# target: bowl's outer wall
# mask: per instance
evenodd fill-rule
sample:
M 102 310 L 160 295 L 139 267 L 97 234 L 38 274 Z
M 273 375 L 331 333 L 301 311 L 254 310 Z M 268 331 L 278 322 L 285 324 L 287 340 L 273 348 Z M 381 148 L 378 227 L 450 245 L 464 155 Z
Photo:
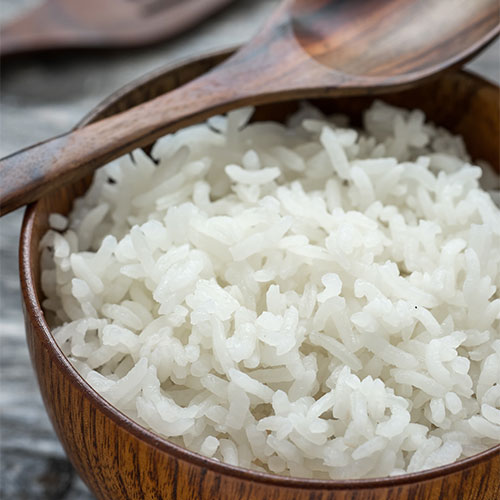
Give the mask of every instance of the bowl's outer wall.
M 309 481 L 261 475 L 219 464 L 173 446 L 131 422 L 105 402 L 84 382 L 61 353 L 49 331 L 40 308 L 40 271 L 38 245 L 47 228 L 48 214 L 53 211 L 67 214 L 75 197 L 81 195 L 89 185 L 90 177 L 41 200 L 27 209 L 22 231 L 20 253 L 21 279 L 28 344 L 46 408 L 56 431 L 70 459 L 83 479 L 100 500 L 122 499 L 237 500 L 263 499 L 274 500 L 386 500 L 434 499 L 497 500 L 500 496 L 500 445 L 477 457 L 430 472 L 390 479 L 355 481 Z M 407 107 L 422 108 L 433 121 L 463 135 L 473 157 L 486 159 L 499 170 L 499 105 L 498 88 L 477 77 L 464 73 L 452 73 L 416 89 L 386 96 L 384 100 Z M 225 57 L 227 53 L 212 56 L 150 75 L 114 95 L 83 121 L 88 122 L 119 111 L 173 88 L 205 71 Z M 327 112 L 336 111 L 346 112 L 356 120 L 372 99 L 368 97 L 314 102 Z M 296 107 L 296 103 L 280 103 L 257 110 L 257 118 L 282 119 Z

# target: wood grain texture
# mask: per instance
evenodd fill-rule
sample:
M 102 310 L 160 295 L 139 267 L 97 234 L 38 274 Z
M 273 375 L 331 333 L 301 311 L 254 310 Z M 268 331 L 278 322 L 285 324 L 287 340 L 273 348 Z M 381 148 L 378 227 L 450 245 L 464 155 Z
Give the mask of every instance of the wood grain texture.
M 47 0 L 42 4 L 1 29 L 0 57 L 4 58 L 24 54 L 67 49 L 103 49 L 139 47 L 165 40 L 181 33 L 197 24 L 207 17 L 229 4 L 232 0 Z
M 392 0 L 352 0 L 348 1 L 308 0 L 296 0 L 293 5 L 291 22 L 296 39 L 306 52 L 321 64 L 349 75 L 376 79 L 429 70 L 433 67 L 438 71 L 443 62 L 455 58 L 460 47 L 472 47 L 477 44 L 482 35 L 494 29 L 500 22 L 498 2 L 486 0 L 463 1 L 459 0 L 434 2 L 406 0 L 398 0 L 397 10 Z M 367 32 L 372 43 L 366 44 Z M 458 26 L 467 27 L 458 33 Z
M 51 190 L 82 177 L 101 165 L 137 147 L 142 147 L 169 132 L 238 106 L 262 104 L 300 98 L 372 94 L 410 87 L 469 58 L 499 34 L 500 4 L 495 0 L 478 0 L 463 3 L 460 9 L 456 8 L 456 0 L 440 0 L 437 11 L 422 6 L 429 4 L 418 0 L 318 0 L 311 2 L 300 0 L 285 0 L 254 39 L 213 70 L 183 86 L 121 113 L 11 155 L 0 162 L 0 210 L 5 213 L 37 199 Z
M 66 451 L 79 473 L 98 498 L 104 500 L 126 499 L 229 500 L 387 500 L 391 499 L 412 500 L 497 500 L 500 494 L 500 445 L 482 454 L 454 464 L 422 473 L 376 480 L 340 481 L 303 480 L 257 473 L 222 464 L 195 454 L 170 443 L 135 424 L 103 400 L 84 382 L 58 348 L 45 322 L 40 306 L 41 295 L 38 244 L 47 227 L 47 220 L 49 212 L 69 213 L 73 199 L 86 190 L 92 179 L 88 177 L 63 188 L 28 208 L 23 225 L 20 250 L 21 278 L 28 344 L 47 410 Z M 499 94 L 499 88 L 467 73 L 453 73 L 418 88 L 387 95 L 384 99 L 391 104 L 422 108 L 431 120 L 463 135 L 473 157 L 488 159 L 498 170 L 500 153 Z M 86 120 L 95 120 L 138 103 L 185 81 L 228 55 L 219 54 L 154 76 L 125 89 L 98 108 Z M 350 114 L 355 123 L 373 97 L 352 97 L 341 99 L 321 99 L 313 103 L 327 112 L 337 111 Z M 282 119 L 297 107 L 297 101 L 262 106 L 257 109 L 256 119 Z

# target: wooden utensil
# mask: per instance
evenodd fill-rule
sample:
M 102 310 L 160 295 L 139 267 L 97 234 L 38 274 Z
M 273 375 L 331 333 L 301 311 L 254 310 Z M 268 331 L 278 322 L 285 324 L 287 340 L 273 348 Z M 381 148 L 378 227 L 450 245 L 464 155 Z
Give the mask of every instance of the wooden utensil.
M 179 34 L 190 28 L 234 0 L 46 0 L 47 1 L 0 30 L 0 57 L 59 49 L 93 49 L 138 47 L 158 42 Z
M 20 241 L 20 272 L 28 345 L 47 411 L 68 456 L 79 474 L 99 500 L 175 499 L 180 500 L 397 500 L 498 500 L 500 488 L 500 443 L 484 452 L 452 464 L 418 473 L 383 478 L 354 480 L 327 480 L 286 477 L 234 467 L 189 451 L 147 430 L 122 414 L 88 385 L 61 351 L 50 331 L 41 304 L 44 297 L 41 286 L 40 240 L 49 228 L 48 216 L 53 213 L 69 214 L 75 199 L 85 192 L 93 178 L 91 174 L 80 181 L 66 185 L 26 209 Z M 422 109 L 429 120 L 463 137 L 472 158 L 487 160 L 500 173 L 500 145 L 499 88 L 470 73 L 451 72 L 412 89 L 384 95 L 384 101 L 396 106 Z M 227 57 L 227 53 L 203 58 L 147 76 L 113 95 L 91 113 L 79 127 L 112 115 L 166 92 L 200 75 Z M 353 123 L 360 123 L 361 113 L 371 105 L 374 97 L 362 96 L 313 101 L 325 114 L 340 113 L 348 115 Z M 298 101 L 258 106 L 254 117 L 258 120 L 283 120 L 298 108 Z
M 206 74 L 175 90 L 122 113 L 15 153 L 0 161 L 0 210 L 5 213 L 39 198 L 50 190 L 82 177 L 99 166 L 137 147 L 142 147 L 170 131 L 238 106 L 297 98 L 375 93 L 409 86 L 467 60 L 499 34 L 500 5 L 497 0 L 441 0 L 434 2 L 418 0 L 285 0 L 257 36 L 225 62 Z

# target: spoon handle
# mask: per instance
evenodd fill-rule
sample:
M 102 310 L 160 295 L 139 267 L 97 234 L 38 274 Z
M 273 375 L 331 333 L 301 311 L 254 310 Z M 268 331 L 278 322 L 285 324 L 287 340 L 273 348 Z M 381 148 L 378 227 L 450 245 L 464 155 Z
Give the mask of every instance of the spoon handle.
M 211 71 L 173 91 L 130 109 L 85 127 L 45 141 L 15 153 L 0 160 L 0 214 L 4 215 L 21 206 L 34 201 L 52 190 L 83 177 L 100 166 L 138 147 L 144 147 L 165 134 L 240 105 L 257 104 L 301 96 L 298 92 L 288 93 L 281 80 L 291 81 L 289 69 L 279 76 L 280 67 L 273 58 L 274 53 L 269 44 L 269 33 L 264 31 L 245 47 Z M 301 58 L 294 57 L 289 61 L 293 67 Z M 279 51 L 280 60 L 287 54 Z
M 80 179 L 102 165 L 136 148 L 146 146 L 167 133 L 200 121 L 238 106 L 263 104 L 267 102 L 284 100 L 300 96 L 300 92 L 287 92 L 276 79 L 267 84 L 261 56 L 255 57 L 242 50 L 209 72 L 170 92 L 132 108 L 84 127 L 42 142 L 12 154 L 0 160 L 0 215 L 4 215 L 24 205 L 32 202 L 63 185 Z

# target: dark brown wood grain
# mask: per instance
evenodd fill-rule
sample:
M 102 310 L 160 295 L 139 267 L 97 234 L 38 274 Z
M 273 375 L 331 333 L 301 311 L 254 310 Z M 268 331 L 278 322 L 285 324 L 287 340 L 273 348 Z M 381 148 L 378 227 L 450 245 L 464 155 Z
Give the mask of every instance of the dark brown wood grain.
M 435 3 L 416 0 L 317 0 L 308 3 L 303 0 L 286 0 L 252 41 L 214 69 L 183 86 L 122 112 L 85 127 L 11 155 L 0 162 L 0 210 L 5 213 L 42 196 L 51 190 L 82 177 L 101 165 L 137 147 L 142 147 L 168 132 L 238 106 L 324 96 L 369 95 L 412 86 L 469 58 L 498 34 L 500 5 L 497 0 L 479 0 L 461 3 L 461 9 L 456 9 L 456 0 L 441 0 Z
M 165 40 L 185 31 L 234 0 L 70 0 L 47 0 L 22 17 L 3 27 L 0 32 L 0 57 L 64 49 L 113 49 L 143 46 Z
M 40 305 L 41 299 L 38 244 L 48 227 L 48 214 L 52 212 L 68 213 L 75 198 L 85 192 L 91 180 L 90 176 L 63 187 L 29 207 L 26 212 L 21 236 L 20 255 L 21 278 L 28 344 L 47 410 L 65 450 L 81 476 L 100 500 L 143 500 L 147 499 L 206 500 L 460 500 L 497 500 L 500 495 L 500 445 L 481 454 L 451 465 L 421 473 L 374 480 L 328 481 L 287 478 L 249 471 L 216 462 L 176 446 L 134 423 L 106 402 L 84 382 L 59 349 L 45 321 Z M 500 171 L 500 154 L 499 91 L 498 87 L 468 73 L 448 73 L 439 79 L 413 89 L 387 94 L 383 99 L 395 105 L 423 109 L 432 121 L 461 134 L 475 159 L 487 159 Z M 213 56 L 153 75 L 125 88 L 91 113 L 82 125 L 138 104 L 189 80 L 224 59 L 229 54 L 218 54 Z M 314 101 L 323 111 L 348 113 L 355 123 L 374 97 L 325 98 Z M 283 119 L 297 108 L 297 100 L 259 106 L 255 119 Z

